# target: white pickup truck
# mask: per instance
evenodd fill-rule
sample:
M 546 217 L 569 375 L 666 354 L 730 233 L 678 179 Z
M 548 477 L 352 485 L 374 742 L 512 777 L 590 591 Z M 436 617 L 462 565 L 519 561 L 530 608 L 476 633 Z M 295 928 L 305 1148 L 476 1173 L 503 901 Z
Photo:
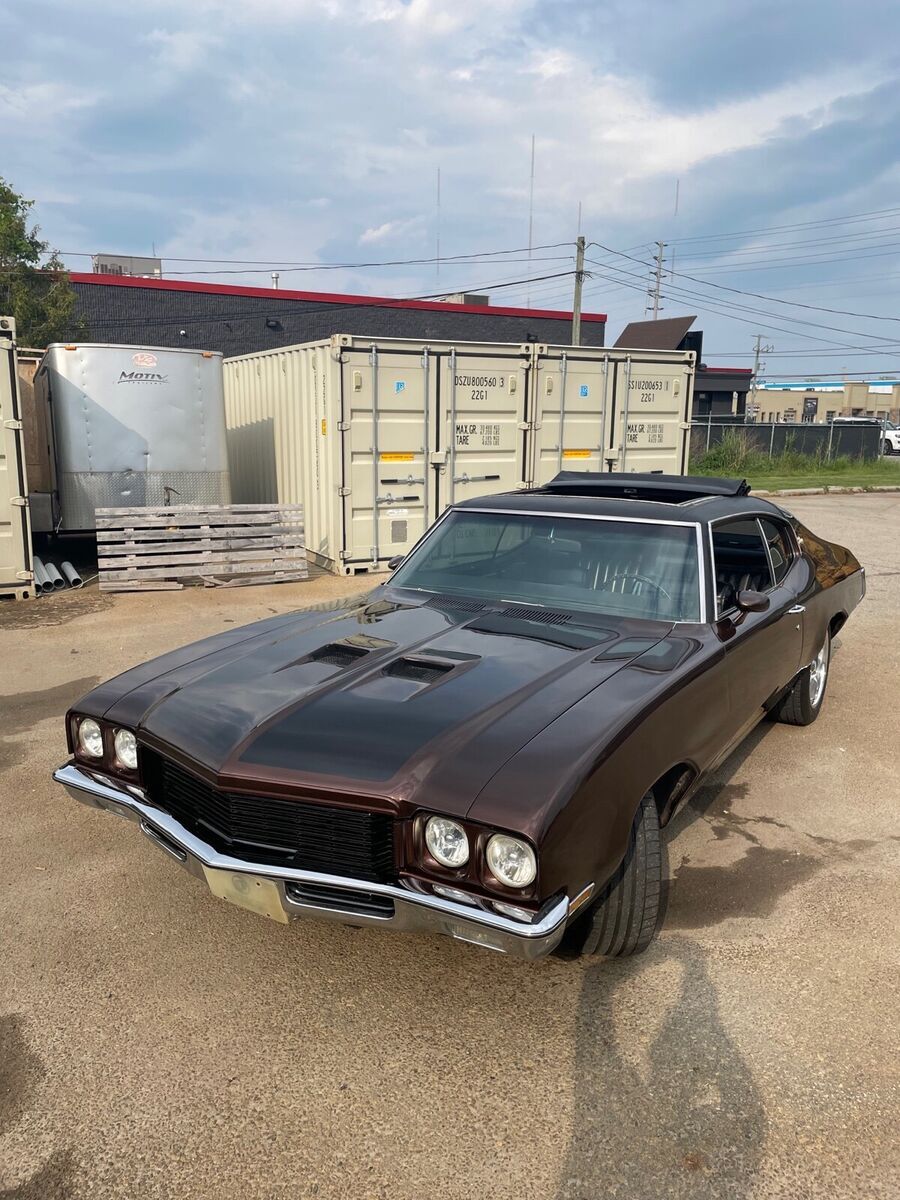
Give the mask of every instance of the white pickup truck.
M 900 454 L 900 427 L 889 420 L 883 422 L 873 417 L 836 417 L 832 423 L 836 425 L 857 425 L 861 424 L 870 425 L 877 424 L 883 428 L 883 442 L 882 449 L 885 455 Z

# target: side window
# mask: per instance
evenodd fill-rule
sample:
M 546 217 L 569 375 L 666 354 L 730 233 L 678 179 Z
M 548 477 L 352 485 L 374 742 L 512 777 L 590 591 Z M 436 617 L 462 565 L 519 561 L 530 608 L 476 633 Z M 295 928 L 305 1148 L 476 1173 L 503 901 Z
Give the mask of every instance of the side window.
M 788 573 L 794 556 L 792 541 L 786 527 L 779 522 L 765 518 L 761 518 L 760 522 L 766 542 L 767 542 L 776 584 L 780 583 Z
M 773 584 L 766 547 L 756 518 L 722 522 L 712 527 L 712 540 L 718 617 L 733 608 L 737 594 L 741 590 L 767 591 Z

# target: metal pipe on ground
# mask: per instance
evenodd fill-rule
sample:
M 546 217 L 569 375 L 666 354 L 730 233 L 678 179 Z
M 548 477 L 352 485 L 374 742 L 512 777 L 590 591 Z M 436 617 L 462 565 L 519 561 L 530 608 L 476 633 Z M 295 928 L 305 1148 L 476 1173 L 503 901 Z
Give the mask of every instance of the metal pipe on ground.
M 34 578 L 36 591 L 43 594 L 54 590 L 53 584 L 42 561 L 39 557 L 33 556 L 33 562 Z
M 60 568 L 63 575 L 71 588 L 75 589 L 83 587 L 83 580 L 70 561 L 65 561 L 61 563 Z
M 53 563 L 48 562 L 44 564 L 45 570 L 52 584 L 52 587 L 58 590 L 65 588 L 66 582 L 61 575 L 59 571 Z

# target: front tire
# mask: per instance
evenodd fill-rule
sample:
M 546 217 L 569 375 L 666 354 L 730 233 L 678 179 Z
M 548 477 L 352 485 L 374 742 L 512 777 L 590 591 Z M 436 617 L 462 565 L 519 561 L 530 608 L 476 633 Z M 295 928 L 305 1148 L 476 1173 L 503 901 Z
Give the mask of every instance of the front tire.
M 564 946 L 575 954 L 620 957 L 638 954 L 645 950 L 655 936 L 660 916 L 663 866 L 662 842 L 658 812 L 653 794 L 649 792 L 643 799 L 633 824 L 628 851 L 623 862 L 595 905 L 566 932 Z
M 773 710 L 770 716 L 776 721 L 797 726 L 807 726 L 816 720 L 821 710 L 827 685 L 828 673 L 830 664 L 831 644 L 830 632 L 826 631 L 823 643 L 812 664 L 802 670 L 786 695 Z

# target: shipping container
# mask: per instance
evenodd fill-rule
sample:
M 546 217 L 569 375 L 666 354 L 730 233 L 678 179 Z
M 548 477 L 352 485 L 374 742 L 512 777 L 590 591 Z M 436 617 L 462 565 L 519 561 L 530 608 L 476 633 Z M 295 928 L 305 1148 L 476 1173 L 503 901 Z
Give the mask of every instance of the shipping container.
M 34 511 L 48 511 L 53 530 L 84 531 L 95 529 L 95 508 L 170 504 L 228 504 L 230 496 L 225 428 L 221 353 L 99 344 L 53 345 L 49 347 L 35 376 L 35 408 L 49 413 L 52 492 L 50 497 L 33 496 Z
M 614 350 L 521 344 L 420 342 L 335 335 L 332 339 L 227 359 L 224 365 L 227 436 L 234 500 L 243 503 L 304 503 L 309 553 L 317 563 L 341 573 L 384 569 L 390 558 L 405 553 L 449 504 L 481 495 L 527 487 L 548 480 L 560 469 L 684 472 L 694 359 L 693 353 Z
M 687 470 L 695 356 L 694 352 L 539 346 L 534 347 L 533 401 L 530 410 L 532 459 L 528 481 L 535 486 L 548 482 L 561 469 L 596 471 L 658 472 L 683 475 Z
M 26 599 L 34 597 L 34 587 L 27 482 L 16 356 L 15 323 L 11 317 L 0 317 L 0 599 Z

